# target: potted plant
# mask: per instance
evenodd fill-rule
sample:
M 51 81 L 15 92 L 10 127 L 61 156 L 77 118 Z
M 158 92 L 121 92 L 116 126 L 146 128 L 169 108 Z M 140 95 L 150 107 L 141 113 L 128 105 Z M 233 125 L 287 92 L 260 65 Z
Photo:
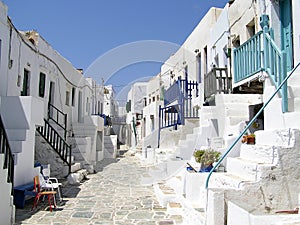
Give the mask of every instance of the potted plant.
M 251 134 L 244 135 L 242 141 L 242 143 L 250 144 L 254 145 L 255 143 L 255 134 L 251 133 Z
M 200 172 L 210 172 L 210 171 L 213 167 L 213 163 L 218 161 L 219 160 L 221 156 L 221 152 L 213 150 L 214 149 L 208 149 L 204 150 L 196 150 L 193 155 L 194 155 L 196 162 L 201 163 L 201 167 Z

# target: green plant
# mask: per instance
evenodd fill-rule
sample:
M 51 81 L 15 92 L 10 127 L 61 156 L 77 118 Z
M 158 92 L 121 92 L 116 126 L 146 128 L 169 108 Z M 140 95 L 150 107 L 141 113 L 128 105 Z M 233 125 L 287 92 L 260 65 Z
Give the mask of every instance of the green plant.
M 196 150 L 193 155 L 194 155 L 196 162 L 200 163 L 205 167 L 212 165 L 213 163 L 218 161 L 219 160 L 221 156 L 221 152 L 213 150 L 214 149 L 207 149 L 205 150 Z
M 194 156 L 197 163 L 201 163 L 201 159 L 205 151 L 206 150 L 196 150 L 195 152 L 194 150 L 193 156 Z

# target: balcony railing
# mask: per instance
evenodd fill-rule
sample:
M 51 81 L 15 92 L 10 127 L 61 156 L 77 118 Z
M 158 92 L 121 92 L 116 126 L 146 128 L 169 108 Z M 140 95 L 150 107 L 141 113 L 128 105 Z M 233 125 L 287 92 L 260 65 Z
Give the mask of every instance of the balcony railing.
M 227 68 L 213 68 L 209 73 L 204 76 L 204 96 L 205 100 L 216 94 L 224 93 L 226 94 L 231 93 L 232 89 L 232 79 L 231 75 L 227 73 Z
M 260 71 L 266 71 L 272 80 L 277 89 L 287 75 L 287 65 L 286 52 L 279 49 L 270 34 L 272 29 L 268 28 L 268 19 L 267 15 L 263 15 L 261 21 L 261 25 L 263 30 L 259 32 L 238 48 L 234 50 L 234 82 L 236 83 L 245 79 L 255 74 Z M 282 99 L 282 112 L 288 112 L 287 91 L 287 82 L 281 88 L 280 92 Z
M 234 82 L 236 83 L 245 79 L 257 73 L 258 72 L 263 70 L 263 53 L 262 49 L 263 35 L 263 31 L 260 31 L 256 34 L 246 42 L 236 49 L 234 49 Z

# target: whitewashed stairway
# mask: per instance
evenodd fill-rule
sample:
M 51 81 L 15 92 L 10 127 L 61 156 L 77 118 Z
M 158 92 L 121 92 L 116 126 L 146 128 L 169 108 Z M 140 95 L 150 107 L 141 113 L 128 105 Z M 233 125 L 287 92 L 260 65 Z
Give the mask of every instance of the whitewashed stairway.
M 215 225 L 226 224 L 225 221 L 230 225 L 241 224 L 257 225 L 270 224 L 283 224 L 281 222 L 287 219 L 300 219 L 300 216 L 275 214 L 277 211 L 288 210 L 292 210 L 298 207 L 298 193 L 300 193 L 300 170 L 299 166 L 300 160 L 299 152 L 300 146 L 300 134 L 299 130 L 293 129 L 283 129 L 285 130 L 259 131 L 256 132 L 256 145 L 241 144 L 241 150 L 240 157 L 231 158 L 227 158 L 227 173 L 213 173 L 208 186 L 208 191 L 204 186 L 207 177 L 207 173 L 193 175 L 199 180 L 198 185 L 202 183 L 202 186 L 195 186 L 192 188 L 200 190 L 193 197 L 198 198 L 199 204 L 206 212 L 206 224 Z M 186 185 L 194 183 L 187 180 Z

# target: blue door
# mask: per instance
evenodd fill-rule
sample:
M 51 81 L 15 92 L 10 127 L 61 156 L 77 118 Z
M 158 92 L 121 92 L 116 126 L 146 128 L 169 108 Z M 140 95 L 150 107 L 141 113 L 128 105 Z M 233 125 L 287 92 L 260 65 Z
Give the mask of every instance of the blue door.
M 281 27 L 281 45 L 282 50 L 285 50 L 287 54 L 287 71 L 290 71 L 293 67 L 293 39 L 292 20 L 292 5 L 291 0 L 281 0 L 280 3 L 280 7 Z

